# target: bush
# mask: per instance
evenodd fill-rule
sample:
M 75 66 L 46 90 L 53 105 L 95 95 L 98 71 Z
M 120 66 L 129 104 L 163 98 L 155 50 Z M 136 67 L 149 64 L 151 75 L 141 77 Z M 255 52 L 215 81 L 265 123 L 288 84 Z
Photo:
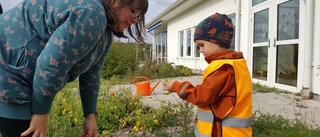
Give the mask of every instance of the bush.
M 101 73 L 101 77 L 105 79 L 112 78 L 110 77 L 117 76 L 125 76 L 129 73 L 127 72 L 134 72 L 138 65 L 138 61 L 136 59 L 136 55 L 137 47 L 140 45 L 136 44 L 131 44 L 117 43 L 113 43 L 107 56 L 103 67 Z
M 129 80 L 130 81 L 139 75 L 148 77 L 150 79 L 166 78 L 170 77 L 189 76 L 193 75 L 192 70 L 184 66 L 180 65 L 174 66 L 174 63 L 158 63 L 145 57 L 150 57 L 148 50 L 149 46 L 129 43 L 113 43 L 105 62 L 101 74 L 101 78 L 106 79 L 120 79 L 115 81 L 120 81 L 124 82 Z
M 136 76 L 140 75 L 148 77 L 150 79 L 171 78 L 169 77 L 191 76 L 194 74 L 191 69 L 181 65 L 174 66 L 174 63 L 157 63 L 153 61 L 149 60 L 147 60 L 142 62 L 143 65 L 136 70 Z

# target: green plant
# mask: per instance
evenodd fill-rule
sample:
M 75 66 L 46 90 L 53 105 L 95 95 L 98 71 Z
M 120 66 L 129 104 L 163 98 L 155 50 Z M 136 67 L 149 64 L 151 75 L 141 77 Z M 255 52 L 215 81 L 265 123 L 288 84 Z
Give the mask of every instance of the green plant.
M 191 69 L 181 65 L 178 65 L 175 67 L 178 72 L 179 72 L 184 76 L 192 76 L 193 74 L 192 70 Z
M 280 93 L 291 94 L 291 92 L 283 90 L 278 89 L 274 87 L 270 87 L 262 85 L 258 83 L 253 83 L 252 85 L 252 89 L 257 92 L 266 93 L 272 93 L 270 92 L 275 93 Z
M 142 75 L 147 77 L 151 80 L 153 79 L 164 78 L 167 82 L 171 77 L 188 76 L 192 75 L 192 70 L 183 66 L 176 66 L 172 63 L 158 63 L 154 61 L 146 59 L 137 61 L 135 57 L 135 50 L 141 48 L 141 44 L 137 47 L 131 45 L 116 43 L 119 46 L 113 46 L 102 70 L 103 78 L 101 82 L 99 97 L 97 122 L 99 129 L 99 136 L 107 136 L 134 137 L 140 135 L 146 136 L 169 137 L 194 137 L 193 130 L 194 124 L 192 121 L 194 113 L 192 104 L 181 100 L 177 105 L 167 101 L 162 101 L 160 107 L 156 109 L 143 104 L 140 96 L 133 95 L 130 89 L 122 88 L 113 91 L 112 85 L 127 83 L 132 83 L 135 76 Z M 58 93 L 53 104 L 49 117 L 49 122 L 47 136 L 53 137 L 68 136 L 79 136 L 82 132 L 82 125 L 83 117 L 80 98 L 79 94 L 78 81 L 68 83 L 66 87 Z M 280 136 L 287 137 L 296 137 L 300 136 L 309 137 L 317 137 L 320 133 L 320 128 L 310 129 L 302 122 L 298 120 L 290 121 L 280 116 L 260 113 L 262 112 L 256 111 L 253 116 L 253 137 L 276 137 Z M 254 91 L 266 93 L 270 92 L 281 93 L 288 93 L 277 89 L 264 86 L 254 82 L 253 87 Z M 140 51 L 137 56 L 143 56 Z M 127 65 L 133 62 L 133 65 Z M 170 129 L 177 129 L 173 131 Z
M 82 132 L 82 128 L 83 116 L 81 107 L 81 103 L 79 99 L 78 89 L 76 84 L 73 82 L 74 83 L 67 84 L 67 86 L 61 91 L 57 94 L 55 99 L 53 103 L 53 106 L 50 112 L 48 124 L 47 135 L 51 137 L 70 136 L 80 136 Z
M 315 137 L 319 135 L 320 133 L 320 128 L 316 129 L 312 129 L 308 128 L 308 126 L 302 122 L 298 120 L 289 120 L 279 115 L 275 115 L 265 114 L 259 111 L 255 111 L 253 115 L 253 124 L 252 129 L 253 127 L 253 137 L 302 137 L 300 136 L 307 137 Z
M 136 57 L 137 47 L 140 45 L 136 44 L 114 43 L 113 43 L 111 48 L 105 61 L 101 73 L 102 78 L 107 79 L 114 76 L 124 76 L 128 74 L 128 72 L 134 72 L 138 65 L 138 63 Z
M 187 137 L 194 137 L 193 130 L 194 125 L 192 121 L 193 117 L 193 105 L 187 102 L 181 100 L 177 105 L 167 101 L 162 101 L 160 107 L 156 109 L 144 105 L 141 100 L 141 96 L 133 95 L 129 89 L 121 88 L 113 91 L 109 80 L 102 80 L 101 83 L 102 83 L 99 97 L 98 108 L 99 113 L 97 117 L 97 121 L 99 129 L 99 136 L 116 136 L 125 137 L 123 136 L 133 137 L 143 133 L 144 136 L 151 136 L 168 137 L 172 136 Z M 79 90 L 77 81 L 66 84 L 68 85 L 65 88 L 57 94 L 49 116 L 49 122 L 47 136 L 53 137 L 64 136 L 79 136 L 82 132 L 82 125 L 83 119 L 81 105 L 79 98 Z M 298 137 L 302 136 L 307 137 L 317 137 L 320 133 L 320 128 L 311 129 L 304 123 L 298 120 L 289 120 L 281 116 L 261 113 L 259 110 L 253 113 L 253 137 Z M 130 131 L 122 134 L 117 133 L 122 132 L 125 131 Z M 171 131 L 169 130 L 175 128 L 179 130 Z
M 109 80 L 102 80 L 101 83 L 102 83 L 99 95 L 98 108 L 99 113 L 97 117 L 97 122 L 99 129 L 99 135 L 103 136 L 112 135 L 124 129 L 128 129 L 132 131 L 128 136 L 133 133 L 133 136 L 139 132 L 143 132 L 151 134 L 160 134 L 165 135 L 166 133 L 165 128 L 176 126 L 183 127 L 183 131 L 182 134 L 186 133 L 188 125 L 191 123 L 192 105 L 186 102 L 177 104 L 172 104 L 171 102 L 163 101 L 160 107 L 156 109 L 144 105 L 141 100 L 141 96 L 133 95 L 129 88 L 120 88 L 113 91 Z M 82 111 L 79 93 L 79 89 L 77 83 L 79 81 L 75 81 L 67 84 L 67 85 L 62 91 L 58 93 L 53 104 L 49 119 L 48 132 L 48 136 L 79 136 L 82 132 L 82 124 L 83 120 Z M 190 117 L 190 119 L 186 119 L 186 117 Z

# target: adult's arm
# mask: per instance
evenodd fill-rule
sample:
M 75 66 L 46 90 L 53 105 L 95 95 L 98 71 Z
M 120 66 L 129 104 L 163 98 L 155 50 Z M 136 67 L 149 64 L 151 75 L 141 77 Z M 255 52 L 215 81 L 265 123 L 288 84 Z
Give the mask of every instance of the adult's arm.
M 99 15 L 100 13 L 89 7 L 85 8 L 82 7 L 81 9 L 73 8 L 66 9 L 63 11 L 59 11 L 60 14 L 56 14 L 52 13 L 54 18 L 53 22 L 57 23 L 61 23 L 51 36 L 45 47 L 38 58 L 35 73 L 33 84 L 33 113 L 38 114 L 46 114 L 50 111 L 54 97 L 58 91 L 60 91 L 65 85 L 67 81 L 68 76 L 68 72 L 73 66 L 77 62 L 89 53 L 90 51 L 96 44 L 104 32 L 105 29 L 100 26 L 106 26 L 105 22 L 100 22 Z
M 104 54 L 102 57 L 98 62 L 98 63 L 91 68 L 85 73 L 80 75 L 79 78 L 80 95 L 81 97 L 83 111 L 84 117 L 88 116 L 88 115 L 93 113 L 97 114 L 97 103 L 100 86 L 100 78 L 101 70 L 105 61 L 105 59 L 109 50 L 111 46 L 111 44 L 110 42 L 106 42 L 108 43 L 106 50 L 105 49 Z

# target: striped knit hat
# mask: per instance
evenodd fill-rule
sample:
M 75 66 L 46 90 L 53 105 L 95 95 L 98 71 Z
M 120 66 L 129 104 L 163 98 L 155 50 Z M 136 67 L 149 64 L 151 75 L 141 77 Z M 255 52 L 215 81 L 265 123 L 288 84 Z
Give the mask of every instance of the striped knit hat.
M 234 30 L 232 21 L 231 20 L 227 15 L 218 13 L 216 13 L 208 17 L 202 21 L 198 24 L 195 30 L 194 39 L 194 41 L 199 40 L 204 40 L 209 41 L 218 45 L 222 47 L 224 47 L 228 49 L 230 48 L 230 44 L 232 40 Z

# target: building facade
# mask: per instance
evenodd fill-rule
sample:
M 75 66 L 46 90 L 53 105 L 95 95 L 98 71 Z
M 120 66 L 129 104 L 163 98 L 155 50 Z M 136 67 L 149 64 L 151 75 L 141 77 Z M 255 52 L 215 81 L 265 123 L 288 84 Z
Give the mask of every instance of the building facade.
M 173 63 L 176 65 L 183 65 L 195 70 L 203 71 L 208 65 L 201 54 L 199 54 L 198 49 L 193 40 L 194 27 L 202 20 L 216 12 L 227 14 L 232 19 L 235 29 L 234 38 L 230 49 L 243 52 L 250 70 L 253 81 L 268 86 L 290 91 L 296 93 L 300 92 L 307 96 L 312 93 L 320 96 L 320 26 L 315 23 L 320 21 L 320 1 L 316 0 L 177 0 L 175 3 L 147 24 L 148 32 L 153 35 L 152 50 L 153 48 L 153 59 Z

